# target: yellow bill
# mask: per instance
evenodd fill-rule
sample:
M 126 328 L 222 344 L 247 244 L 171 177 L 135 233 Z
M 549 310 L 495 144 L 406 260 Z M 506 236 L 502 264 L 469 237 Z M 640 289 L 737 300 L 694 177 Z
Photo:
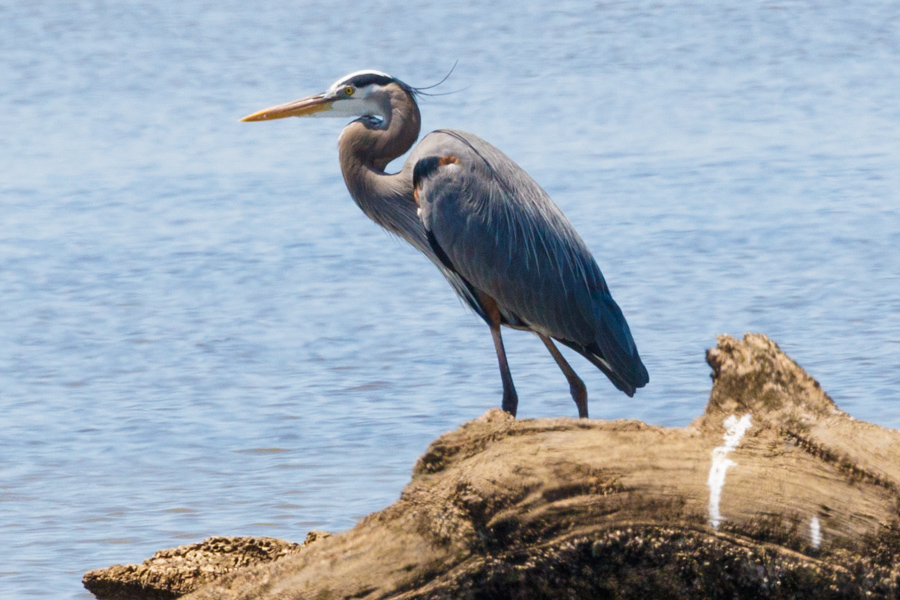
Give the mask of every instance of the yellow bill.
M 271 120 L 292 117 L 300 117 L 312 115 L 316 113 L 330 110 L 335 100 L 334 98 L 328 98 L 323 94 L 318 94 L 306 98 L 267 108 L 249 115 L 241 119 L 242 122 Z

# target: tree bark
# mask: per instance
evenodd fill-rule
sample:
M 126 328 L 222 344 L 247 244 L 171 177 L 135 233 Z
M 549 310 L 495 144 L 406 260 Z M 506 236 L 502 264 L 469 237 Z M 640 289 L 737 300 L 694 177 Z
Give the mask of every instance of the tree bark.
M 900 584 L 900 432 L 855 420 L 839 409 L 816 382 L 764 335 L 749 334 L 741 341 L 724 335 L 707 355 L 715 381 L 705 412 L 686 428 L 664 428 L 626 420 L 609 422 L 567 419 L 516 420 L 495 409 L 434 441 L 415 466 L 413 478 L 395 504 L 362 520 L 356 527 L 278 559 L 234 570 L 185 596 L 192 600 L 338 598 L 447 599 L 630 598 L 895 598 Z

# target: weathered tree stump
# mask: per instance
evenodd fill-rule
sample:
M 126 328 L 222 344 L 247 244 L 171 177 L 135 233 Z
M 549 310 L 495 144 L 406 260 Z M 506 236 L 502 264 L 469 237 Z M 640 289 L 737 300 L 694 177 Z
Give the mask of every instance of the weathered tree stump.
M 281 558 L 230 571 L 185 597 L 193 600 L 337 598 L 453 599 L 622 598 L 895 598 L 900 583 L 900 432 L 858 421 L 841 411 L 812 378 L 763 335 L 746 335 L 743 341 L 721 335 L 717 348 L 706 353 L 715 381 L 705 413 L 687 428 L 654 427 L 635 421 L 604 422 L 569 419 L 514 420 L 496 409 L 433 442 L 415 466 L 412 480 L 395 504 L 362 520 L 356 527 Z M 85 581 L 99 598 L 140 597 L 104 595 Z

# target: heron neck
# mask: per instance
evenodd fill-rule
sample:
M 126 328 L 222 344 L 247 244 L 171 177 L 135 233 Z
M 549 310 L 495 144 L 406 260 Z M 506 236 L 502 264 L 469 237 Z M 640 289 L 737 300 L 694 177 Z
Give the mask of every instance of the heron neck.
M 350 123 L 343 131 L 338 143 L 341 168 L 346 185 L 354 200 L 367 216 L 386 229 L 399 235 L 417 247 L 427 243 L 422 226 L 417 216 L 413 192 L 411 166 L 405 165 L 401 171 L 395 174 L 389 174 L 384 171 L 389 163 L 407 151 L 417 139 L 420 129 L 420 114 L 413 100 L 396 99 L 392 100 L 392 109 L 389 117 L 382 128 L 375 128 L 360 120 Z

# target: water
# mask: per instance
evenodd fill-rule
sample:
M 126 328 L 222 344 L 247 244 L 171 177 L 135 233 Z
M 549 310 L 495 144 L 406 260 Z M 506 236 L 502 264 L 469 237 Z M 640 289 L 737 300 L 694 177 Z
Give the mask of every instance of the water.
M 710 384 L 703 355 L 718 333 L 766 332 L 818 379 L 841 407 L 860 419 L 900 427 L 900 7 L 890 2 L 666 3 L 497 3 L 482 7 L 433 2 L 410 10 L 393 3 L 303 2 L 258 8 L 247 2 L 135 2 L 7 2 L 0 5 L 0 449 L 0 597 L 88 598 L 79 581 L 85 569 L 143 560 L 155 550 L 220 534 L 263 535 L 299 540 L 312 528 L 340 531 L 397 498 L 416 458 L 433 438 L 499 403 L 500 385 L 488 329 L 462 307 L 429 262 L 367 221 L 344 190 L 336 159 L 337 120 L 238 124 L 245 113 L 321 90 L 348 71 L 377 67 L 419 86 L 434 83 L 459 59 L 457 70 L 441 90 L 465 90 L 423 101 L 424 128 L 455 127 L 472 131 L 499 146 L 536 177 L 566 212 L 594 252 L 630 322 L 652 382 L 630 402 L 582 359 L 572 359 L 590 389 L 592 417 L 684 426 L 703 410 Z M 506 338 L 523 417 L 576 415 L 564 380 L 536 337 L 510 331 Z

